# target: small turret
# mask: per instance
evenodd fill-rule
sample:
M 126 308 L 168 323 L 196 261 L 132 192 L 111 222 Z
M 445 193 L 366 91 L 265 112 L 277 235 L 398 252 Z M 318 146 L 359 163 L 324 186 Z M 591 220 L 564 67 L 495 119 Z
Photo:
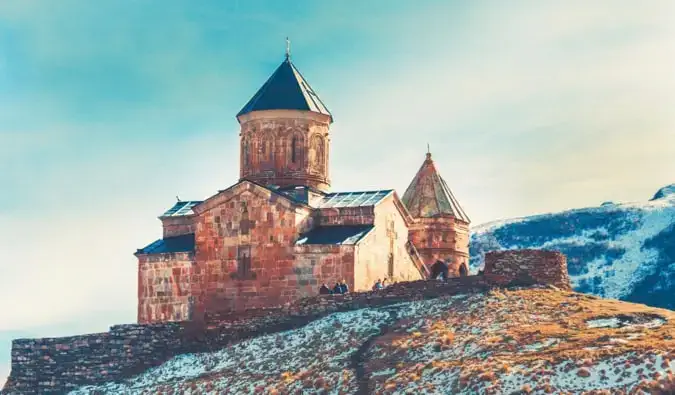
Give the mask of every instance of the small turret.
M 402 197 L 402 201 L 414 219 L 414 223 L 409 229 L 409 239 L 417 249 L 429 268 L 437 261 L 441 260 L 447 264 L 449 276 L 460 276 L 468 274 L 469 245 L 469 228 L 470 220 L 436 168 L 430 152 L 427 152 L 423 163 Z

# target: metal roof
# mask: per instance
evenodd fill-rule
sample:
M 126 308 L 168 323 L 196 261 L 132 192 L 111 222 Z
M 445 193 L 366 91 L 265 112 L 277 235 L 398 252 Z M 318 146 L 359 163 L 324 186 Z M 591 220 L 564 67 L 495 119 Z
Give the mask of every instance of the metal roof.
M 416 218 L 428 218 L 441 215 L 450 215 L 469 224 L 470 220 L 452 193 L 444 179 L 442 178 L 436 169 L 430 153 L 427 153 L 426 159 L 408 187 L 401 199 L 412 216 Z
M 195 238 L 194 234 L 187 234 L 178 236 L 164 238 L 156 241 L 143 248 L 137 250 L 136 254 L 154 254 L 180 252 L 189 252 L 194 251 L 195 245 Z
M 241 110 L 236 117 L 255 111 L 281 109 L 310 111 L 330 116 L 332 122 L 332 115 L 297 69 L 291 62 L 287 57 L 257 92 Z
M 351 192 L 339 192 L 327 194 L 319 201 L 315 205 L 316 208 L 332 208 L 355 207 L 361 207 L 372 206 L 376 204 L 394 191 L 390 189 L 388 190 L 369 191 Z
M 165 212 L 161 217 L 171 217 L 191 215 L 194 214 L 192 208 L 197 205 L 202 203 L 202 201 L 178 201 L 175 205 Z
M 372 225 L 339 225 L 335 226 L 319 226 L 300 236 L 295 245 L 314 245 L 318 244 L 327 245 L 354 245 L 375 227 Z

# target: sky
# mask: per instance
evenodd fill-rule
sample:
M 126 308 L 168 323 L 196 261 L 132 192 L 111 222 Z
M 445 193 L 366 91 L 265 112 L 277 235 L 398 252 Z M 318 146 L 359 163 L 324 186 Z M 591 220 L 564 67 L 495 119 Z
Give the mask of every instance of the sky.
M 9 370 L 11 338 L 57 336 L 102 331 L 113 324 L 134 322 L 136 313 L 136 262 L 132 252 L 162 236 L 158 216 L 177 199 L 204 199 L 238 180 L 238 112 L 284 58 L 286 36 L 290 37 L 292 60 L 332 112 L 331 177 L 334 191 L 395 188 L 401 196 L 425 157 L 427 142 L 441 173 L 475 225 L 493 220 L 598 205 L 605 201 L 645 201 L 663 186 L 675 182 L 675 4 L 671 0 L 629 1 L 409 1 L 397 0 L 289 1 L 59 0 L 2 0 L 0 8 L 0 384 Z

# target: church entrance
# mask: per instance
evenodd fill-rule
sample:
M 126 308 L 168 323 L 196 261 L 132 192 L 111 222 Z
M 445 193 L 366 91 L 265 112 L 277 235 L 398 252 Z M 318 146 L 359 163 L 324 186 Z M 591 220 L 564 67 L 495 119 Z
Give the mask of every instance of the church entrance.
M 460 277 L 464 277 L 468 276 L 468 270 L 465 264 L 461 264 L 459 270 L 459 275 Z
M 448 267 L 446 263 L 440 260 L 437 260 L 431 267 L 431 279 L 440 279 L 444 280 L 448 278 Z

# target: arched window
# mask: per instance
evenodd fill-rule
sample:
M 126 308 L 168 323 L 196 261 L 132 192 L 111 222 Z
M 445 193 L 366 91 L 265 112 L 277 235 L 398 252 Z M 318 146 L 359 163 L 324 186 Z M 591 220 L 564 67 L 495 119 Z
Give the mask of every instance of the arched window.
M 314 155 L 313 160 L 314 158 L 314 166 L 321 171 L 323 171 L 325 161 L 324 150 L 324 141 L 323 137 L 317 135 L 312 138 L 312 148 Z
M 249 164 L 249 144 L 247 139 L 244 139 L 242 143 L 242 150 L 243 162 L 244 166 L 248 166 Z
M 261 157 L 262 161 L 267 162 L 273 160 L 274 149 L 273 148 L 273 137 L 266 134 L 263 138 L 261 142 Z
M 297 157 L 297 137 L 295 136 L 292 137 L 291 146 L 291 159 L 292 163 L 296 163 Z

